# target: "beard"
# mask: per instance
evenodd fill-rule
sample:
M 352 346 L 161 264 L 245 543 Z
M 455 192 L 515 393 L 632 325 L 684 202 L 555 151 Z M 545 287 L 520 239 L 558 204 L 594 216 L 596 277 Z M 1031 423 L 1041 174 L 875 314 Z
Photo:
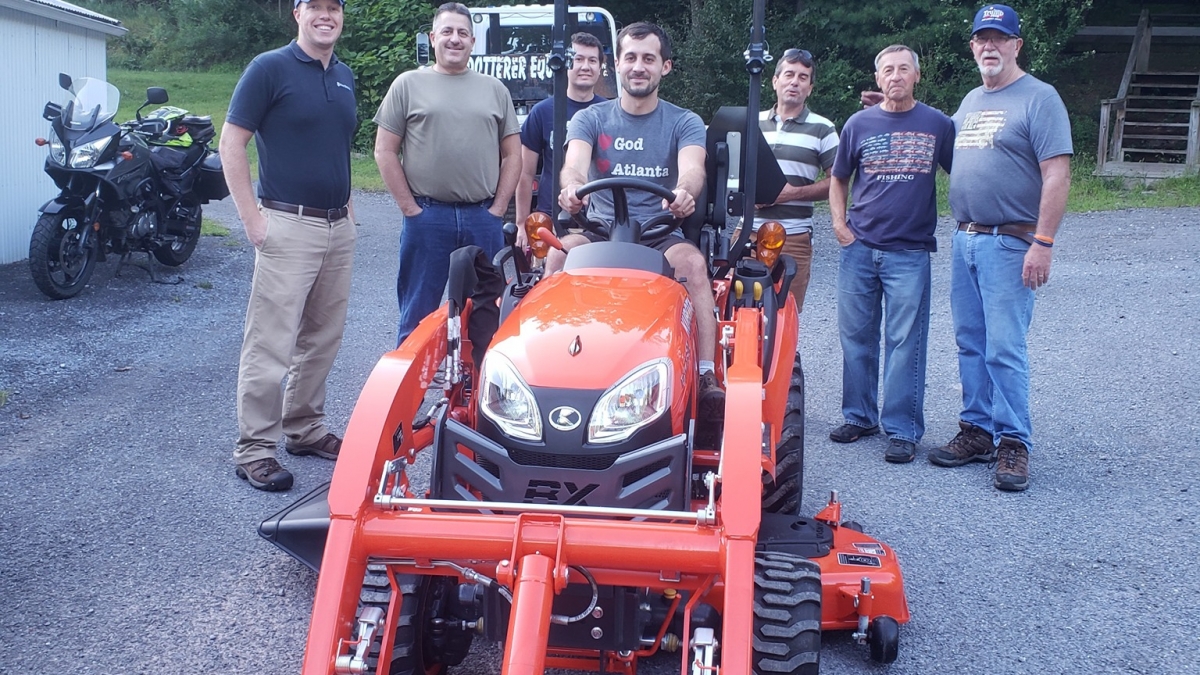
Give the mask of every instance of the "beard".
M 997 52 L 985 53 L 981 54 L 977 64 L 980 74 L 986 77 L 994 77 L 999 75 L 1003 70 L 1005 65 L 1003 57 Z M 995 65 L 984 65 L 982 61 L 986 57 L 990 57 L 994 58 L 999 62 Z
M 639 87 L 636 87 L 623 79 L 622 82 L 622 88 L 628 94 L 636 98 L 644 98 L 654 93 L 659 87 L 661 80 L 652 80 Z

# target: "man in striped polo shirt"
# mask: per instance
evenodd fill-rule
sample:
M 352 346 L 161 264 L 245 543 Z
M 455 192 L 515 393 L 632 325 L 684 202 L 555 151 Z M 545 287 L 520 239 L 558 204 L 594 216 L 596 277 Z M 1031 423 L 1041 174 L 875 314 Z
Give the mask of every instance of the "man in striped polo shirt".
M 838 134 L 832 122 L 806 108 L 806 100 L 812 94 L 815 66 L 811 54 L 806 50 L 793 48 L 784 51 L 771 81 L 777 96 L 776 106 L 760 113 L 760 127 L 788 182 L 773 204 L 758 204 L 754 227 L 756 231 L 766 220 L 780 221 L 786 229 L 787 239 L 783 252 L 794 258 L 797 265 L 797 275 L 791 286 L 798 310 L 802 311 L 806 290 L 809 283 L 812 255 L 812 224 L 813 202 L 828 199 L 830 179 L 828 173 L 834 162 L 838 145 Z M 826 175 L 818 181 L 823 171 Z

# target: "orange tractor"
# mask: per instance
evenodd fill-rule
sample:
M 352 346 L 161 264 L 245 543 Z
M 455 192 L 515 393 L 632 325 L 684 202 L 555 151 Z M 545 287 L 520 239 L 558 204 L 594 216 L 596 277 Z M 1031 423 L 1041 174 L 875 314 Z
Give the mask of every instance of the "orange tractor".
M 716 120 L 709 128 L 709 193 L 717 197 L 698 207 L 697 222 L 629 222 L 623 191 L 644 188 L 670 200 L 670 191 L 635 179 L 604 179 L 579 190 L 612 189 L 617 207 L 615 222 L 603 229 L 609 240 L 570 250 L 564 272 L 543 277 L 513 249 L 502 270 L 468 250 L 453 263 L 447 304 L 424 320 L 399 348 L 385 355 L 372 371 L 351 417 L 332 482 L 263 523 L 259 533 L 320 572 L 303 666 L 305 673 L 439 674 L 466 659 L 475 638 L 503 642 L 502 675 L 540 675 L 547 667 L 634 674 L 641 659 L 673 652 L 684 675 L 816 674 L 823 630 L 849 630 L 882 663 L 897 658 L 898 626 L 910 617 L 894 550 L 843 520 L 836 493 L 814 517 L 800 516 L 804 454 L 804 377 L 796 352 L 799 324 L 789 287 L 796 264 L 778 253 L 784 233 L 764 225 L 754 255 L 740 255 L 749 233 L 729 246 L 726 204 L 754 203 L 727 185 L 731 166 L 748 168 L 743 185 L 778 166 L 752 143 L 735 146 Z M 636 243 L 645 231 L 680 227 L 709 254 L 719 323 L 717 374 L 727 390 L 724 423 L 714 428 L 697 420 L 696 318 L 687 294 L 660 253 Z M 752 87 L 743 138 L 757 137 L 755 72 Z M 529 224 L 534 241 L 554 246 L 556 237 L 539 224 Z M 758 39 L 750 51 L 750 61 L 763 54 Z

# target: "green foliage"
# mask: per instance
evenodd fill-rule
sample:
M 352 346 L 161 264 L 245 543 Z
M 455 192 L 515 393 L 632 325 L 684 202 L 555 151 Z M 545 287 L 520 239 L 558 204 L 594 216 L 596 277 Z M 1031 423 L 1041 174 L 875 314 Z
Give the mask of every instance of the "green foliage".
M 257 53 L 281 46 L 294 36 L 296 28 L 288 8 L 291 3 L 274 0 L 183 0 L 140 2 L 133 0 L 77 0 L 76 4 L 118 19 L 129 30 L 123 37 L 109 39 L 109 67 L 132 70 L 209 70 L 215 68 L 240 71 Z
M 778 57 L 787 47 L 804 47 L 813 53 L 818 64 L 811 107 L 840 125 L 859 108 L 859 91 L 874 88 L 874 54 L 892 43 L 906 44 L 915 50 L 921 58 L 922 81 L 917 90 L 918 99 L 948 112 L 955 110 L 963 95 L 980 82 L 969 48 L 970 21 L 981 3 L 977 0 L 891 0 L 885 3 L 846 4 L 843 0 L 793 0 L 768 3 L 766 38 L 769 52 Z M 721 105 L 745 105 L 747 80 L 742 52 L 748 44 L 752 0 L 692 0 L 690 13 L 678 13 L 668 24 L 677 38 L 676 72 L 664 82 L 664 97 L 707 116 Z M 1027 0 L 1014 3 L 1023 20 L 1025 42 L 1021 62 L 1028 71 L 1051 82 L 1073 63 L 1060 55 L 1067 38 L 1077 31 L 1092 0 Z M 775 65 L 770 63 L 764 76 L 763 108 L 774 103 L 769 81 Z
M 391 83 L 399 73 L 418 67 L 415 60 L 415 35 L 431 20 L 434 6 L 424 0 L 357 0 L 345 6 L 345 28 L 337 50 L 339 56 L 355 73 L 360 124 L 354 147 L 368 153 L 374 144 L 375 125 L 370 123 Z

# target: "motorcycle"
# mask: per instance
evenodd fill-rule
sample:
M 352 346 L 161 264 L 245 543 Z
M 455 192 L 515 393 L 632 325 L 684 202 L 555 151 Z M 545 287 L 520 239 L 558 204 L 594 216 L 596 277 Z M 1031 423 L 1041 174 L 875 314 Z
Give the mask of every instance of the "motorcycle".
M 120 99 L 118 88 L 100 79 L 59 74 L 59 84 L 70 95 L 64 104 L 47 102 L 42 117 L 51 123 L 50 137 L 37 139 L 37 145 L 49 147 L 44 169 L 60 190 L 59 195 L 42 206 L 30 242 L 29 265 L 35 285 L 51 299 L 66 299 L 80 293 L 92 275 L 96 263 L 110 253 L 122 255 L 122 263 L 136 252 L 147 252 L 164 265 L 174 267 L 184 264 L 194 252 L 201 233 L 202 205 L 228 196 L 219 155 L 208 146 L 216 135 L 210 116 L 195 116 L 177 107 L 160 107 L 143 118 L 142 109 L 169 102 L 165 88 L 148 87 L 145 101 L 135 114 L 136 119 L 122 124 L 114 121 Z

